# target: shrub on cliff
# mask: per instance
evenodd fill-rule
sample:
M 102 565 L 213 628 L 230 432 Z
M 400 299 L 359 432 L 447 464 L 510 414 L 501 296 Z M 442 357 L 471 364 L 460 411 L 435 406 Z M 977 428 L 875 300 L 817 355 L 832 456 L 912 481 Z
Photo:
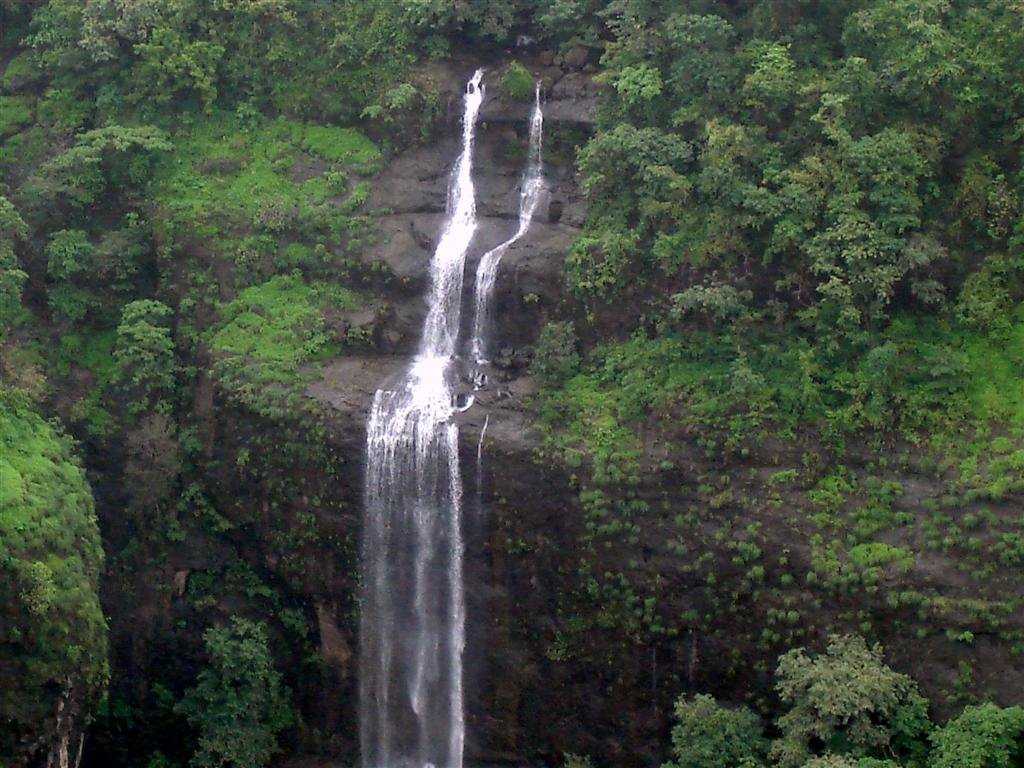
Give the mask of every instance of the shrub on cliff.
M 519 101 L 524 101 L 533 97 L 535 84 L 533 77 L 525 67 L 518 62 L 512 62 L 506 69 L 500 81 L 501 89 L 509 98 Z
M 81 726 L 107 679 L 107 626 L 96 594 L 103 557 L 91 491 L 66 439 L 24 404 L 21 396 L 0 390 L 0 761 L 12 757 L 19 766 L 26 750 L 49 749 L 56 739 L 54 732 L 58 707 Z
M 0 340 L 8 329 L 22 313 L 21 304 L 22 290 L 28 276 L 21 268 L 14 249 L 15 240 L 24 240 L 28 234 L 28 229 L 15 207 L 4 197 L 0 195 Z
M 208 666 L 199 674 L 197 682 L 178 706 L 179 710 L 200 733 L 190 765 L 194 768 L 258 768 L 266 764 L 280 749 L 276 736 L 295 721 L 288 688 L 283 685 L 281 674 L 275 668 L 269 647 L 266 628 L 263 624 L 234 616 L 228 626 L 211 628 L 203 635 L 209 659 Z
M 884 663 L 880 646 L 869 647 L 863 638 L 855 636 L 832 636 L 825 652 L 812 657 L 802 648 L 791 650 L 781 657 L 778 664 L 776 689 L 789 710 L 776 721 L 782 736 L 772 744 L 771 757 L 782 768 L 797 768 L 812 758 L 815 745 L 822 745 L 827 752 L 848 755 L 855 758 L 885 755 L 915 755 L 928 726 L 927 703 L 911 678 L 893 670 Z
M 580 359 L 577 349 L 577 339 L 571 322 L 548 323 L 541 331 L 531 365 L 531 372 L 546 384 L 558 386 L 579 370 Z
M 674 759 L 661 768 L 755 768 L 763 765 L 768 743 L 762 734 L 760 718 L 746 707 L 733 709 L 722 706 L 708 695 L 698 695 L 691 699 L 680 697 L 675 706 L 676 725 L 672 730 L 672 748 Z
M 1020 705 L 1004 709 L 989 703 L 966 708 L 959 716 L 930 735 L 934 747 L 929 764 L 933 768 L 1010 768 L 1024 764 L 1024 709 Z
M 120 324 L 117 328 L 117 338 L 114 353 L 119 379 L 131 398 L 131 409 L 138 412 L 148 405 L 157 403 L 173 390 L 175 368 L 174 347 L 169 326 L 171 310 L 161 302 L 150 300 L 138 300 L 130 303 L 124 308 Z

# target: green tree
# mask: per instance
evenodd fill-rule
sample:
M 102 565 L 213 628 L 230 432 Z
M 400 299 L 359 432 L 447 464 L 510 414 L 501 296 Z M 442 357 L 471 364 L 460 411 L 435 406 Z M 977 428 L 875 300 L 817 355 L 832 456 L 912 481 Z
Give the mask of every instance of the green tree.
M 283 685 L 281 674 L 274 668 L 265 625 L 234 616 L 228 626 L 211 628 L 203 635 L 209 660 L 208 666 L 200 673 L 196 684 L 179 704 L 178 709 L 199 732 L 197 747 L 190 764 L 194 768 L 261 768 L 280 750 L 277 736 L 294 722 L 294 715 L 287 688 Z
M 15 250 L 15 242 L 26 238 L 28 234 L 27 226 L 15 208 L 6 197 L 0 196 L 0 343 L 14 321 L 22 314 L 21 301 L 22 291 L 28 275 L 21 269 Z
M 27 188 L 39 216 L 45 216 L 47 208 L 56 203 L 65 204 L 69 213 L 81 213 L 83 208 L 109 196 L 126 198 L 149 182 L 153 165 L 158 155 L 172 148 L 167 135 L 153 126 L 130 126 L 110 125 L 78 135 L 73 146 L 45 163 Z
M 170 393 L 173 387 L 175 369 L 174 346 L 168 322 L 172 313 L 170 308 L 160 302 L 152 300 L 137 300 L 125 306 L 117 329 L 114 356 L 120 383 L 126 388 L 131 401 L 130 410 L 137 412 L 160 401 Z
M 931 734 L 933 748 L 929 762 L 929 768 L 1010 768 L 1021 765 L 1024 758 L 1024 707 L 1016 706 L 1003 709 L 991 703 L 966 708 L 959 716 Z
M 103 558 L 91 491 L 84 474 L 73 455 L 70 441 L 26 406 L 22 397 L 0 389 L 0 755 L 22 765 L 26 750 L 49 749 L 58 739 L 58 707 L 64 714 L 62 725 L 66 730 L 69 716 L 80 730 L 107 682 L 107 626 L 96 594 Z
M 763 765 L 768 743 L 762 733 L 760 718 L 746 707 L 728 708 L 719 704 L 711 696 L 701 694 L 689 699 L 682 697 L 675 704 L 675 716 L 677 723 L 672 730 L 672 750 L 674 758 L 662 768 L 752 768 Z
M 801 768 L 901 768 L 898 764 L 890 760 L 882 760 L 871 758 L 853 758 L 837 755 L 830 754 L 814 758 L 804 764 Z
M 571 322 L 547 323 L 541 331 L 531 365 L 530 372 L 547 385 L 558 386 L 578 371 L 580 359 L 577 349 L 577 339 Z
M 884 663 L 880 646 L 869 647 L 863 638 L 855 636 L 831 636 L 825 653 L 812 657 L 802 648 L 789 651 L 780 658 L 776 673 L 776 689 L 782 701 L 790 709 L 776 721 L 781 737 L 772 743 L 771 756 L 781 768 L 797 768 L 809 760 L 819 746 L 826 753 L 856 757 L 902 755 L 916 755 L 928 726 L 927 704 L 912 679 L 891 669 Z
M 505 70 L 501 78 L 500 85 L 504 94 L 513 100 L 524 101 L 530 99 L 534 94 L 535 83 L 532 75 L 519 61 L 513 61 Z
M 82 285 L 84 277 L 92 276 L 95 266 L 95 249 L 83 230 L 60 230 L 52 235 L 46 249 L 47 273 L 52 283 L 48 296 L 49 305 L 58 317 L 73 323 L 82 320 L 95 302 L 95 297 Z

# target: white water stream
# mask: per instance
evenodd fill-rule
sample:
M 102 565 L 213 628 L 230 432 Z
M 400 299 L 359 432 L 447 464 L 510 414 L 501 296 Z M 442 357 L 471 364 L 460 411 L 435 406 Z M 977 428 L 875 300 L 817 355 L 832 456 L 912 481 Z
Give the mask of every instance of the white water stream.
M 526 234 L 545 190 L 542 160 L 543 116 L 539 82 L 535 88 L 534 107 L 531 116 L 527 165 L 520 191 L 519 224 L 513 236 L 488 252 L 482 257 L 477 269 L 475 285 L 475 311 L 471 352 L 478 365 L 487 362 L 489 340 L 493 324 L 493 297 L 498 268 L 502 258 L 509 248 Z
M 418 352 L 396 387 L 376 391 L 368 424 L 360 652 L 361 662 L 360 693 L 361 743 L 364 768 L 462 768 L 465 734 L 463 679 L 466 610 L 463 577 L 463 490 L 459 464 L 459 432 L 454 420 L 458 346 L 465 260 L 477 226 L 473 172 L 473 155 L 477 117 L 484 96 L 479 69 L 466 86 L 462 124 L 462 147 L 451 178 L 446 222 L 432 259 L 428 310 Z M 525 233 L 540 193 L 526 190 L 540 185 L 540 105 L 539 90 L 531 124 L 530 154 L 521 197 L 519 228 L 512 238 L 483 256 L 477 275 L 477 309 L 472 347 L 483 351 L 491 295 L 501 254 Z

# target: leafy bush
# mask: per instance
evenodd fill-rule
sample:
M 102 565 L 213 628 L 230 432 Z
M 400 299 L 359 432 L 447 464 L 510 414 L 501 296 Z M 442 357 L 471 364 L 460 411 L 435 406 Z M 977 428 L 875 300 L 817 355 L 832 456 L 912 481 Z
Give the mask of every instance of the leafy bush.
M 929 761 L 930 768 L 1011 768 L 1019 764 L 1024 757 L 1024 708 L 1015 706 L 1004 709 L 992 704 L 967 707 L 960 715 L 931 734 L 933 749 Z
M 194 768 L 262 768 L 279 751 L 278 734 L 295 721 L 289 690 L 283 684 L 281 674 L 275 669 L 269 648 L 266 628 L 263 624 L 234 616 L 228 626 L 211 628 L 203 634 L 209 664 L 199 675 L 195 686 L 186 695 L 177 708 L 198 731 L 199 737 L 190 765 Z
M 1002 270 L 984 268 L 968 276 L 961 289 L 955 308 L 958 319 L 969 328 L 986 333 L 1006 334 L 1010 327 L 1009 316 L 1012 312 L 1013 303 Z
M 804 764 L 801 768 L 901 768 L 896 762 L 871 758 L 852 758 L 845 756 L 829 754 L 821 757 L 817 757 Z
M 771 745 L 772 759 L 783 768 L 798 768 L 811 758 L 816 745 L 824 745 L 824 751 L 856 757 L 868 757 L 882 753 L 907 755 L 912 753 L 928 727 L 927 704 L 910 678 L 891 669 L 883 663 L 880 646 L 869 647 L 861 637 L 832 635 L 825 653 L 812 658 L 802 649 L 793 650 L 781 656 L 776 672 L 776 689 L 789 710 L 776 721 L 782 736 Z
M 539 336 L 531 365 L 531 373 L 547 385 L 556 386 L 562 383 L 578 370 L 580 359 L 577 349 L 577 341 L 574 329 L 571 322 L 558 322 L 545 325 Z
M 523 101 L 534 98 L 535 82 L 533 77 L 521 63 L 515 61 L 507 66 L 501 77 L 500 86 L 503 93 L 513 100 Z
M 210 335 L 210 346 L 216 357 L 214 368 L 217 378 L 231 395 L 255 407 L 264 408 L 279 400 L 287 400 L 295 394 L 296 388 L 304 379 L 303 366 L 335 351 L 323 314 L 325 309 L 348 310 L 360 306 L 361 298 L 347 289 L 324 283 L 307 284 L 296 274 L 273 277 L 264 283 L 246 289 L 235 299 L 222 308 L 222 322 Z
M 741 291 L 728 284 L 694 285 L 673 297 L 673 309 L 676 316 L 683 317 L 689 314 L 702 315 L 714 322 L 723 322 L 740 316 L 746 311 L 747 305 L 753 297 L 749 290 Z
M 166 134 L 153 126 L 130 126 L 112 125 L 78 134 L 74 146 L 47 162 L 40 169 L 35 189 L 43 200 L 58 200 L 76 209 L 89 205 L 108 193 L 121 194 L 127 193 L 148 183 L 156 156 L 173 148 Z
M 0 95 L 0 139 L 16 133 L 32 122 L 31 100 L 27 97 L 21 96 L 8 96 Z
M 903 548 L 890 545 L 883 542 L 871 542 L 857 545 L 850 550 L 849 555 L 852 562 L 859 567 L 865 569 L 883 568 L 890 565 L 894 566 L 898 572 L 905 573 L 913 566 L 914 560 L 913 553 Z
M 762 734 L 760 718 L 745 707 L 731 709 L 724 707 L 708 695 L 698 695 L 691 699 L 680 698 L 675 707 L 676 724 L 672 730 L 672 750 L 674 758 L 662 768 L 753 768 L 763 765 L 768 743 Z
M 28 228 L 18 212 L 6 197 L 0 196 L 0 343 L 10 327 L 21 314 L 21 300 L 22 290 L 28 276 L 21 268 L 15 252 L 15 242 L 23 240 L 28 236 Z
M 194 129 L 175 137 L 175 162 L 162 166 L 154 189 L 167 230 L 187 238 L 204 236 L 216 242 L 240 226 L 277 236 L 285 230 L 309 235 L 342 232 L 348 223 L 346 212 L 328 205 L 329 200 L 345 190 L 338 188 L 336 178 L 344 179 L 349 172 L 368 173 L 380 167 L 381 151 L 356 129 L 302 123 L 281 118 L 270 121 L 259 120 L 255 126 L 242 126 L 238 117 L 218 113 Z
M 72 453 L 70 441 L 28 408 L 19 396 L 0 389 L 0 603 L 5 607 L 0 618 L 0 751 L 6 758 L 53 742 L 55 724 L 52 719 L 59 700 L 74 701 L 84 717 L 90 713 L 107 681 L 107 628 L 97 593 L 103 555 L 91 492 L 84 473 Z
M 137 412 L 155 403 L 172 392 L 175 382 L 175 370 L 174 345 L 168 325 L 172 313 L 170 308 L 160 302 L 151 300 L 137 300 L 125 306 L 118 326 L 114 354 L 119 382 L 126 388 L 131 399 L 130 410 Z

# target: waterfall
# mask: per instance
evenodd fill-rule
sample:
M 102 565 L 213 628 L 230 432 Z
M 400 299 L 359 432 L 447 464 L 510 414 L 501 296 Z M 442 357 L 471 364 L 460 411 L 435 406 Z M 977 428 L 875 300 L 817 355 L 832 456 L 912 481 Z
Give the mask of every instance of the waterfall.
M 535 99 L 530 121 L 528 158 L 520 191 L 520 198 L 518 228 L 510 238 L 483 255 L 477 268 L 475 284 L 475 312 L 471 351 L 475 361 L 479 364 L 487 363 L 489 336 L 493 324 L 492 309 L 494 289 L 498 268 L 505 252 L 527 232 L 544 191 L 542 156 L 543 114 L 540 96 L 540 84 L 535 85 Z
M 459 432 L 453 417 L 465 259 L 477 226 L 473 177 L 473 153 L 477 118 L 483 98 L 481 69 L 467 83 L 462 124 L 462 147 L 450 180 L 446 222 L 431 261 L 428 308 L 418 352 L 395 387 L 376 391 L 368 421 L 360 643 L 360 735 L 364 768 L 461 768 L 465 737 L 463 679 L 466 610 L 463 577 L 464 542 L 462 536 L 463 490 L 459 464 Z M 531 123 L 529 156 L 521 193 L 518 230 L 512 238 L 483 256 L 476 278 L 476 311 L 472 347 L 478 359 L 484 350 L 490 298 L 502 253 L 525 233 L 543 188 L 540 172 L 540 100 L 538 87 Z M 482 458 L 482 433 L 477 466 Z
M 452 370 L 458 336 L 465 257 L 477 226 L 472 169 L 476 119 L 483 97 L 480 69 L 468 83 L 464 99 L 461 152 L 452 175 L 446 223 L 432 259 L 429 307 L 418 352 L 398 386 L 375 394 L 368 425 L 361 626 L 360 716 L 363 763 L 366 768 L 461 768 L 464 734 L 462 675 L 465 616 L 462 527 L 462 488 L 458 460 L 458 428 L 450 418 L 453 412 Z

